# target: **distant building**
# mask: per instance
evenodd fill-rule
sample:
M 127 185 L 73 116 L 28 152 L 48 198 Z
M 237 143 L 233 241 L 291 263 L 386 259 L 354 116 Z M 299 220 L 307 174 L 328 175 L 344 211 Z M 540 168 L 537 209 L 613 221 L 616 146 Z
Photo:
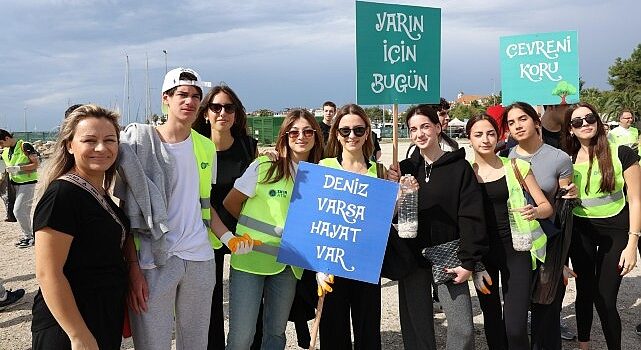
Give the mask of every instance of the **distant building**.
M 482 103 L 484 99 L 488 99 L 492 97 L 493 96 L 481 95 L 468 95 L 461 91 L 457 94 L 457 98 L 454 102 L 454 104 L 470 105 L 475 101 L 479 103 L 480 104 Z

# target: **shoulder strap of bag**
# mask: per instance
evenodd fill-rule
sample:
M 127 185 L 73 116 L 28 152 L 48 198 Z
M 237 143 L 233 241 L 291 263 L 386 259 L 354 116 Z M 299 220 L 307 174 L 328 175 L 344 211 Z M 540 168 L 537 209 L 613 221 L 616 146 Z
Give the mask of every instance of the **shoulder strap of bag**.
M 123 246 L 126 234 L 126 230 L 125 226 L 105 199 L 97 190 L 94 186 L 87 181 L 81 177 L 75 174 L 68 173 L 58 178 L 67 181 L 74 184 L 90 193 L 101 205 L 112 217 L 120 226 L 122 231 L 121 238 L 121 242 L 120 246 Z
M 530 192 L 528 187 L 524 180 L 524 179 L 518 168 L 517 163 L 515 158 L 511 158 L 511 165 L 513 169 L 519 183 L 524 190 L 529 194 Z

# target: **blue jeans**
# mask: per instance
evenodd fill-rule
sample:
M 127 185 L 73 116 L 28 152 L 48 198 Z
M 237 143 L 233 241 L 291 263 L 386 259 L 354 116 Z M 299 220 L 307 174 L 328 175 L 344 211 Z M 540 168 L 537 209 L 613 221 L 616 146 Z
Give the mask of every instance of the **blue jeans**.
M 226 350 L 246 350 L 250 348 L 254 337 L 256 320 L 257 319 L 261 300 L 264 296 L 263 327 L 263 335 L 261 349 L 266 350 L 276 349 L 281 350 L 285 348 L 286 344 L 285 332 L 289 314 L 296 290 L 296 279 L 289 265 L 285 270 L 275 275 L 261 275 L 244 272 L 231 268 L 230 274 L 229 309 L 229 332 Z

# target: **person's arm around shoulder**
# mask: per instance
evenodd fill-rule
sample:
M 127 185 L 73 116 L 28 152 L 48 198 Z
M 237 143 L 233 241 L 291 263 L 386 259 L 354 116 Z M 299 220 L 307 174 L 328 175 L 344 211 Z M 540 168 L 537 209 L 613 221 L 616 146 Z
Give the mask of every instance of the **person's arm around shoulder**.
M 66 261 L 73 238 L 71 235 L 46 227 L 35 232 L 37 242 L 35 249 L 36 277 L 40 287 L 47 306 L 58 323 L 69 337 L 73 349 L 98 349 L 97 342 L 84 321 L 76 304 L 69 282 L 63 272 L 63 268 Z

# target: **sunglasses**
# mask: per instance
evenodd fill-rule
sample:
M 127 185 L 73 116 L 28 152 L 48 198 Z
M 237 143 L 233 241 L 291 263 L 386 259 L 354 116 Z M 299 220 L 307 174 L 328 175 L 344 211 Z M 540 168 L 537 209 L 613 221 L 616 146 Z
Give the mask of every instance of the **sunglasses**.
M 301 132 L 305 138 L 309 138 L 313 136 L 315 134 L 315 130 L 313 129 L 306 129 L 302 130 L 291 130 L 285 133 L 289 136 L 290 139 L 296 139 L 300 136 Z
M 343 127 L 338 129 L 338 133 L 343 137 L 348 137 L 351 133 L 353 131 L 355 136 L 358 137 L 362 137 L 366 132 L 367 128 L 363 126 L 356 126 L 358 127 L 351 128 L 347 127 Z
M 590 113 L 584 116 L 585 117 L 574 118 L 570 121 L 570 125 L 574 128 L 580 128 L 583 124 L 584 119 L 587 124 L 592 124 L 596 123 L 597 119 L 597 117 L 594 113 Z
M 236 110 L 236 105 L 232 103 L 227 104 L 211 103 L 210 103 L 208 107 L 212 112 L 216 113 L 220 113 L 222 111 L 223 107 L 227 113 L 234 113 Z

